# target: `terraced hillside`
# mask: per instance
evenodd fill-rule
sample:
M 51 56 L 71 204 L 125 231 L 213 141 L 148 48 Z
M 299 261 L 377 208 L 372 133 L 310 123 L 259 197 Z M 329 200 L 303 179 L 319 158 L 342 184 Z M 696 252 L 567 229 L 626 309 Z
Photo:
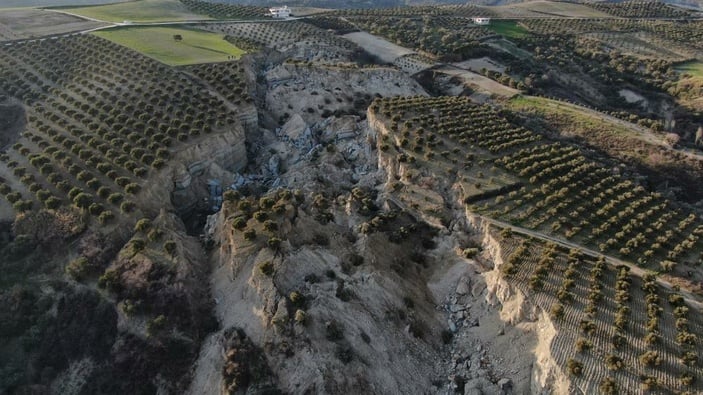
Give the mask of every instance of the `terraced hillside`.
M 322 60 L 331 61 L 350 60 L 352 55 L 358 55 L 360 50 L 355 44 L 325 30 L 306 23 L 295 21 L 288 22 L 236 23 L 223 23 L 198 25 L 202 29 L 225 34 L 226 39 L 238 45 L 246 45 L 256 48 L 267 47 L 281 52 L 298 53 L 307 60 Z
M 640 276 L 632 273 L 628 266 L 612 266 L 603 259 L 584 255 L 579 249 L 568 250 L 548 242 L 514 235 L 496 230 L 492 233 L 502 246 L 502 264 L 500 268 L 508 282 L 515 285 L 533 303 L 549 313 L 558 331 L 551 344 L 551 351 L 557 361 L 572 377 L 572 385 L 584 393 L 635 393 L 641 391 L 676 393 L 696 393 L 702 390 L 700 378 L 702 371 L 698 362 L 701 356 L 697 334 L 703 328 L 701 318 L 679 293 L 658 284 L 654 275 Z
M 550 349 L 560 367 L 573 377 L 571 385 L 586 393 L 630 393 L 647 389 L 691 393 L 700 391 L 699 351 L 696 334 L 701 326 L 698 302 L 686 302 L 671 283 L 685 282 L 693 270 L 699 278 L 702 223 L 694 213 L 621 177 L 583 155 L 578 147 L 552 142 L 538 134 L 510 123 L 492 108 L 474 104 L 465 98 L 447 97 L 424 98 L 412 97 L 375 100 L 369 109 L 369 119 L 379 132 L 378 140 L 381 162 L 388 170 L 389 192 L 397 204 L 445 225 L 449 218 L 442 197 L 451 190 L 470 216 L 477 216 L 506 229 L 493 232 L 502 249 L 502 263 L 497 263 L 508 282 L 524 292 L 526 298 L 546 312 L 550 312 L 558 330 Z M 530 237 L 512 235 L 511 226 Z
M 1 158 L 2 173 L 13 176 L 2 181 L 3 197 L 19 212 L 73 206 L 88 211 L 99 223 L 108 223 L 116 217 L 134 219 L 138 212 L 155 210 L 172 186 L 165 173 L 171 159 L 188 144 L 208 139 L 210 135 L 241 134 L 236 106 L 208 93 L 199 81 L 123 47 L 93 36 L 72 36 L 57 40 L 30 42 L 3 47 L 0 89 L 4 94 L 21 100 L 25 106 L 28 122 L 26 131 Z M 238 85 L 243 99 L 233 98 L 243 107 L 252 100 L 244 93 L 246 85 Z M 232 165 L 245 158 L 229 158 Z

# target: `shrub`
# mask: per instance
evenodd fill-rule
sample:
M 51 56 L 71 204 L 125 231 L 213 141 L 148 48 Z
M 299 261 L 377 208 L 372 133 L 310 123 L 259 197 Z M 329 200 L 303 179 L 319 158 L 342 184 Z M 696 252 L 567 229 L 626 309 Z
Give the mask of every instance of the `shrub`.
M 697 336 L 696 335 L 685 330 L 679 332 L 676 337 L 676 342 L 681 345 L 687 344 L 688 345 L 693 345 L 695 344 L 697 340 Z
M 300 293 L 296 291 L 294 291 L 289 294 L 289 298 L 292 303 L 295 307 L 301 308 L 304 307 L 305 303 L 305 296 Z
M 274 272 L 274 266 L 272 262 L 270 261 L 266 261 L 259 263 L 257 267 L 260 273 L 266 276 L 272 276 Z
M 683 364 L 690 367 L 695 366 L 698 361 L 698 356 L 696 352 L 692 351 L 687 351 L 681 356 L 681 360 Z
M 88 210 L 90 214 L 94 216 L 98 216 L 102 213 L 104 209 L 102 205 L 98 203 L 93 203 L 89 206 Z
M 237 201 L 240 197 L 240 196 L 239 192 L 232 190 L 228 190 L 223 193 L 223 198 L 224 200 L 229 202 L 233 202 Z
M 556 319 L 560 319 L 563 317 L 564 313 L 564 307 L 560 303 L 556 303 L 554 304 L 553 304 L 550 310 L 550 314 L 552 318 Z
M 253 215 L 254 219 L 261 223 L 268 219 L 268 213 L 264 211 L 256 211 Z
M 146 243 L 143 239 L 139 238 L 133 238 L 130 243 L 133 253 L 137 254 L 136 253 L 141 251 L 145 249 L 146 245 Z
M 80 192 L 73 198 L 73 202 L 76 207 L 83 209 L 87 209 L 93 201 L 92 195 L 86 193 Z
M 164 315 L 160 315 L 155 318 L 147 322 L 146 328 L 148 336 L 153 336 L 164 328 L 166 324 L 166 318 Z
M 681 384 L 684 386 L 688 386 L 692 385 L 695 381 L 695 376 L 690 372 L 684 372 L 681 376 L 680 381 L 681 379 Z
M 13 209 L 19 212 L 31 211 L 33 205 L 33 201 L 29 200 L 18 200 L 20 201 L 16 201 L 13 205 Z
M 176 249 L 177 246 L 175 241 L 171 240 L 167 240 L 163 245 L 165 252 L 167 252 L 169 255 L 174 256 Z
M 580 362 L 574 359 L 569 359 L 567 362 L 567 369 L 570 374 L 576 376 L 581 376 L 581 375 L 583 371 L 583 364 Z
M 237 206 L 238 210 L 243 211 L 241 212 L 246 212 L 251 209 L 251 202 L 250 202 L 247 200 L 240 200 Z
M 474 258 L 480 251 L 478 248 L 467 248 L 463 250 L 463 255 L 465 258 L 470 259 Z
M 61 200 L 56 197 L 52 196 L 48 198 L 47 198 L 45 202 L 44 203 L 46 208 L 49 209 L 54 209 L 58 208 L 61 204 Z
M 307 315 L 303 310 L 299 309 L 295 312 L 294 318 L 297 324 L 306 325 Z
M 120 281 L 120 277 L 118 273 L 114 270 L 107 270 L 98 280 L 98 287 L 105 289 L 112 292 L 117 292 L 120 288 L 121 284 Z
M 112 204 L 116 204 L 123 200 L 123 195 L 120 193 L 112 193 L 107 197 L 107 201 Z
M 605 395 L 614 395 L 618 394 L 618 389 L 616 381 L 611 377 L 605 377 L 600 383 L 599 388 L 601 392 Z
M 124 213 L 128 213 L 132 211 L 136 206 L 133 202 L 129 201 L 124 201 L 120 206 L 120 210 Z
M 617 349 L 621 349 L 624 345 L 625 346 L 627 341 L 625 337 L 620 333 L 615 333 L 613 336 L 612 341 L 613 347 Z
M 245 231 L 243 235 L 245 240 L 250 241 L 252 241 L 256 239 L 257 235 L 255 230 L 253 229 L 249 229 Z
M 272 249 L 274 250 L 278 250 L 279 249 L 282 242 L 282 241 L 280 238 L 276 237 L 270 237 L 267 242 L 268 246 Z
M 134 231 L 137 232 L 144 232 L 149 229 L 150 229 L 152 225 L 150 220 L 147 218 L 142 218 L 135 224 Z
M 325 323 L 325 331 L 327 340 L 334 341 L 343 339 L 344 335 L 342 326 L 335 320 L 332 320 Z
M 271 197 L 261 197 L 259 201 L 259 206 L 264 207 L 262 208 L 268 209 L 272 208 L 275 203 L 275 199 L 274 201 Z
M 590 350 L 592 347 L 592 343 L 590 340 L 583 338 L 579 338 L 576 343 L 576 348 L 577 352 L 582 352 Z
M 162 237 L 164 232 L 161 229 L 157 228 L 153 228 L 147 233 L 147 238 L 150 242 L 154 242 L 158 240 Z
M 232 222 L 232 227 L 237 230 L 241 230 L 245 228 L 247 224 L 247 219 L 241 216 L 240 216 L 235 218 Z
M 83 280 L 89 271 L 89 263 L 87 258 L 82 256 L 73 260 L 66 266 L 65 270 L 68 275 L 72 278 L 77 281 Z
M 642 382 L 642 387 L 645 391 L 655 389 L 658 385 L 658 381 L 655 376 L 644 375 L 640 377 Z
M 277 223 L 271 220 L 266 220 L 263 224 L 264 229 L 269 232 L 274 232 L 278 230 L 278 226 Z
M 658 352 L 654 351 L 646 351 L 646 352 L 640 355 L 639 358 L 640 362 L 644 365 L 650 367 L 657 366 L 661 363 L 661 359 L 659 356 Z
M 624 361 L 619 357 L 613 354 L 607 354 L 605 358 L 606 366 L 609 370 L 617 371 L 622 369 L 624 366 Z
M 103 211 L 102 211 L 98 217 L 98 221 L 102 224 L 106 224 L 107 223 L 115 217 L 112 211 L 107 210 Z
M 124 187 L 125 192 L 129 193 L 130 194 L 135 194 L 139 192 L 141 188 L 139 184 L 135 183 L 130 183 Z

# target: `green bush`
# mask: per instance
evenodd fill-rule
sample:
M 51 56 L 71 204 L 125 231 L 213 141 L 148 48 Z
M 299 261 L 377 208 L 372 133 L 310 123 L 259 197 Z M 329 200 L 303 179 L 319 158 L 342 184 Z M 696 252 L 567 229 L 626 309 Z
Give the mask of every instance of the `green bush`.
M 129 201 L 124 201 L 120 206 L 120 210 L 124 213 L 128 213 L 132 211 L 133 211 L 136 206 L 133 202 Z
M 98 287 L 113 292 L 117 292 L 121 287 L 121 280 L 119 274 L 114 270 L 109 269 L 105 271 L 103 275 L 98 279 Z
M 578 353 L 590 350 L 592 347 L 592 343 L 590 340 L 583 338 L 579 338 L 576 343 L 576 349 Z
M 137 232 L 144 232 L 149 229 L 150 229 L 152 225 L 151 221 L 147 218 L 142 218 L 135 224 L 134 231 Z
M 268 213 L 264 211 L 256 211 L 253 215 L 254 219 L 261 223 L 268 219 Z
M 13 205 L 13 209 L 19 212 L 31 211 L 33 205 L 33 201 L 29 200 L 17 200 Z
M 240 196 L 239 192 L 232 190 L 228 190 L 223 193 L 223 199 L 228 202 L 233 202 L 237 201 L 240 197 Z
M 267 243 L 270 248 L 274 250 L 278 250 L 280 248 L 282 241 L 280 238 L 276 237 L 270 237 L 267 242 Z
M 88 210 L 90 214 L 94 216 L 98 216 L 102 213 L 104 209 L 102 205 L 98 203 L 93 203 L 89 206 Z
M 130 183 L 124 187 L 125 192 L 129 193 L 130 194 L 135 194 L 139 192 L 141 188 L 139 184 L 135 183 Z
M 103 211 L 102 211 L 98 217 L 98 221 L 102 224 L 105 224 L 112 220 L 115 217 L 112 211 L 107 210 Z
M 580 362 L 574 359 L 569 359 L 567 362 L 567 369 L 570 374 L 574 376 L 581 376 L 583 372 L 583 364 Z
M 162 237 L 164 233 L 161 229 L 157 228 L 153 228 L 147 233 L 147 238 L 150 242 L 154 242 L 158 240 Z
M 116 204 L 123 200 L 123 195 L 120 193 L 112 193 L 107 197 L 107 201 L 112 204 Z
M 270 261 L 263 261 L 265 262 L 260 262 L 257 266 L 258 269 L 260 273 L 266 276 L 272 276 L 274 272 L 274 266 L 272 262 Z
M 303 308 L 305 304 L 305 296 L 300 293 L 296 291 L 292 291 L 289 295 L 289 298 L 293 305 L 298 308 Z
M 232 222 L 232 227 L 237 230 L 241 230 L 245 228 L 247 225 L 247 221 L 245 217 L 240 216 L 235 218 Z
M 47 209 L 54 209 L 58 208 L 61 204 L 61 200 L 56 197 L 52 196 L 48 198 L 47 198 L 44 204 Z
M 245 231 L 243 235 L 245 240 L 250 241 L 252 241 L 256 239 L 257 235 L 255 230 L 253 229 L 249 229 Z
M 307 316 L 306 312 L 300 309 L 297 309 L 295 313 L 294 318 L 297 324 L 305 325 L 307 320 Z
M 610 370 L 614 371 L 618 371 L 625 367 L 624 360 L 616 355 L 612 354 L 607 354 L 605 358 L 606 367 Z
M 141 251 L 145 249 L 146 245 L 146 241 L 140 238 L 133 238 L 130 243 L 132 250 L 132 252 L 136 254 L 136 253 Z
M 611 377 L 606 377 L 601 380 L 599 387 L 600 390 L 603 395 L 615 395 L 619 393 L 616 381 Z
M 654 351 L 647 351 L 645 352 L 639 356 L 639 361 L 644 365 L 648 367 L 652 367 L 657 366 L 661 363 L 661 359 L 659 356 L 658 352 Z
M 564 314 L 564 307 L 560 303 L 556 303 L 554 304 L 553 304 L 550 310 L 550 314 L 552 318 L 557 319 L 557 320 L 562 318 Z
M 175 241 L 171 240 L 166 240 L 168 241 L 164 242 L 164 249 L 169 255 L 174 256 L 176 249 L 177 246 Z
M 78 258 L 73 260 L 66 266 L 65 270 L 68 275 L 76 281 L 80 281 L 84 279 L 89 272 L 90 269 L 89 260 L 85 257 L 82 256 Z
M 86 209 L 93 203 L 93 199 L 92 195 L 85 193 L 81 192 L 73 198 L 73 204 L 77 207 L 82 209 Z
M 153 336 L 165 328 L 166 324 L 166 318 L 164 315 L 160 315 L 155 318 L 147 322 L 146 328 L 148 336 Z

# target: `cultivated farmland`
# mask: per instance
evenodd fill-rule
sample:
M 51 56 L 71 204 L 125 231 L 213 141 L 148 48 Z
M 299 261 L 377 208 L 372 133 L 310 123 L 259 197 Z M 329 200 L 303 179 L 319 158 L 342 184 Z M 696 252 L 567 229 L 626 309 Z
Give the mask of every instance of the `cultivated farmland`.
M 19 99 L 26 105 L 28 126 L 22 137 L 1 157 L 3 173 L 17 177 L 2 183 L 3 194 L 18 212 L 71 205 L 87 210 L 100 223 L 107 223 L 117 216 L 131 218 L 130 213 L 140 209 L 140 190 L 151 188 L 146 181 L 166 165 L 173 154 L 187 141 L 231 128 L 237 115 L 220 100 L 204 92 L 202 85 L 155 61 L 103 39 L 91 36 L 73 36 L 51 41 L 32 42 L 3 47 L 1 87 L 4 92 Z

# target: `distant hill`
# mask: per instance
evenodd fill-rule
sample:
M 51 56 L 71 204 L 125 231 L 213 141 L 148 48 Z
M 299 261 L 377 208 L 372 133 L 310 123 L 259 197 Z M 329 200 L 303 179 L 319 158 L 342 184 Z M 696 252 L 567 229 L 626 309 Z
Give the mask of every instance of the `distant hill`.
M 426 5 L 457 4 L 492 5 L 502 5 L 525 2 L 520 0 L 475 0 L 471 1 L 459 0 L 268 0 L 264 1 L 256 0 L 222 0 L 217 2 L 257 6 L 266 5 L 264 6 L 281 5 L 310 7 L 331 8 L 383 8 L 403 6 Z M 662 2 L 687 8 L 692 8 L 703 9 L 703 0 L 666 0 Z M 622 1 L 605 1 L 608 2 L 617 3 Z

